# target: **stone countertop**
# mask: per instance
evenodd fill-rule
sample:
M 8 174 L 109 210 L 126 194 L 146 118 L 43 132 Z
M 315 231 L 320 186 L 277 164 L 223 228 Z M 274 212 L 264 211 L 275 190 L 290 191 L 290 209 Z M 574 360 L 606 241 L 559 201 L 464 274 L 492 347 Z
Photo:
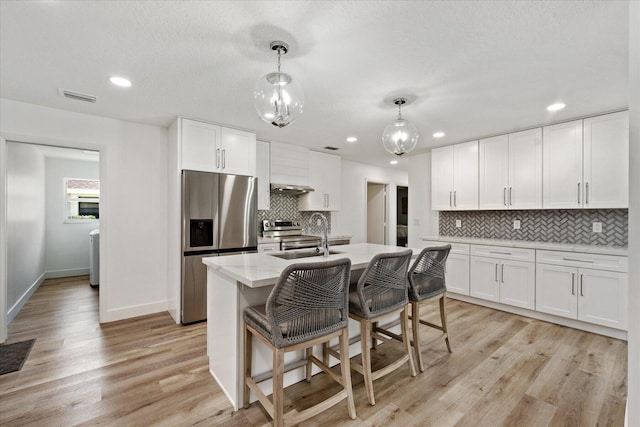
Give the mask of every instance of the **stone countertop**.
M 570 244 L 530 241 L 472 238 L 445 236 L 419 236 L 422 241 L 437 241 L 455 243 L 483 245 L 534 249 L 539 250 L 561 251 L 623 256 L 628 256 L 628 247 L 614 247 L 590 245 Z
M 203 258 L 203 263 L 208 267 L 252 288 L 273 285 L 282 271 L 287 265 L 304 262 L 317 262 L 325 260 L 334 260 L 344 258 L 350 258 L 352 265 L 352 269 L 358 269 L 365 268 L 368 263 L 376 254 L 402 251 L 408 248 L 401 247 L 361 243 L 359 244 L 337 246 L 336 252 L 340 253 L 330 255 L 326 258 L 320 256 L 288 260 L 283 259 L 270 255 L 257 253 Z M 414 249 L 414 257 L 419 253 L 419 249 Z

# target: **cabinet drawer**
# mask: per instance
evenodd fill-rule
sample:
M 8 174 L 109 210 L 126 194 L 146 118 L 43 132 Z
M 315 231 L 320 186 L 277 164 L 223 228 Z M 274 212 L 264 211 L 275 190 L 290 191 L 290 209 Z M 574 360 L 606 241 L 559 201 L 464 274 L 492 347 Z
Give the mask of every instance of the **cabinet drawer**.
M 454 243 L 443 241 L 424 241 L 423 244 L 424 247 L 443 246 L 450 244 L 451 248 L 450 254 L 469 255 L 470 251 L 470 245 L 461 243 Z
M 540 250 L 536 250 L 537 262 L 540 263 L 593 269 L 613 271 L 624 272 L 628 272 L 628 257 L 624 256 L 607 255 L 580 253 Z
M 531 249 L 493 246 L 475 245 L 471 245 L 471 255 L 478 256 L 503 259 L 506 260 L 514 260 L 530 262 L 535 262 L 535 250 Z

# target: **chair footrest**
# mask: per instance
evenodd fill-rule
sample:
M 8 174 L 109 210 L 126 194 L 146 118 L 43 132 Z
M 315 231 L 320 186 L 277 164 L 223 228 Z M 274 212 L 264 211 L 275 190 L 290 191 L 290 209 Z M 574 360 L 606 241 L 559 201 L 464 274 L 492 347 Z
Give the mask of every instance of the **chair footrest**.
M 291 362 L 285 365 L 284 369 L 284 373 L 306 366 L 307 362 L 305 358 L 300 360 Z M 267 371 L 267 372 L 252 377 L 253 381 L 260 383 L 273 377 L 273 371 Z

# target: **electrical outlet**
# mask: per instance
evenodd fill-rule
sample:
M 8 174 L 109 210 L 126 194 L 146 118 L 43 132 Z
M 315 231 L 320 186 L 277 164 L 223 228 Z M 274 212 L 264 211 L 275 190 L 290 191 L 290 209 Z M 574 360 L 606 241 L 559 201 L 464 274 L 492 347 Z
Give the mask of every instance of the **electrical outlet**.
M 513 228 L 516 230 L 519 230 L 521 227 L 521 221 L 519 220 L 514 220 L 513 224 Z
M 594 233 L 602 233 L 602 223 L 600 222 L 593 222 L 592 227 L 593 234 Z
M 461 221 L 460 219 L 456 219 L 455 222 L 455 224 L 457 228 L 461 228 L 462 224 L 461 226 Z

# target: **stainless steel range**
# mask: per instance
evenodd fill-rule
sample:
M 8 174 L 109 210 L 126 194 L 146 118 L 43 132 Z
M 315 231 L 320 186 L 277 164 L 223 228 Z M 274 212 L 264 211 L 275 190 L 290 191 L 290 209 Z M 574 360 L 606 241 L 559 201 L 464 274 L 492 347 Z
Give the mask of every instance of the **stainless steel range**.
M 322 245 L 322 238 L 318 236 L 303 235 L 301 222 L 288 220 L 263 220 L 263 237 L 277 239 L 281 242 L 280 246 L 280 250 L 288 250 L 319 247 Z

